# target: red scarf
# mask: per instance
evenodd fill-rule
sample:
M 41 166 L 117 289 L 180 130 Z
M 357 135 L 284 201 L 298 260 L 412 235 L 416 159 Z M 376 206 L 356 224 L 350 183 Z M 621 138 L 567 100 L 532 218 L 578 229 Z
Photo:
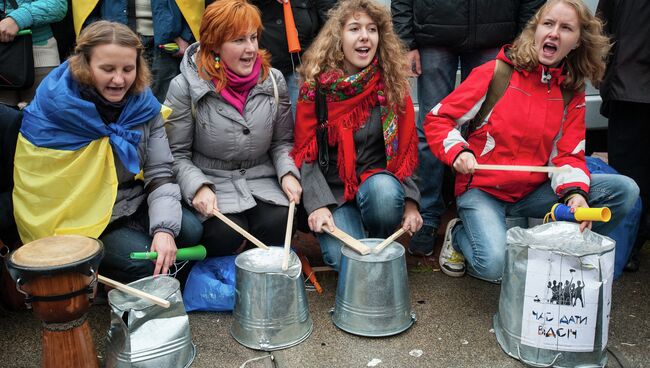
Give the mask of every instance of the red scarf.
M 344 183 L 344 199 L 353 200 L 361 181 L 380 170 L 369 170 L 361 174 L 361 179 L 356 176 L 356 151 L 354 145 L 353 133 L 367 121 L 373 107 L 379 102 L 386 150 L 387 170 L 394 174 L 399 180 L 411 176 L 417 165 L 417 147 L 418 141 L 415 124 L 415 117 L 411 97 L 407 95 L 404 102 L 404 111 L 400 112 L 392 106 L 388 106 L 383 90 L 383 82 L 376 61 L 357 74 L 347 77 L 340 77 L 340 72 L 325 72 L 318 76 L 320 83 L 326 94 L 328 113 L 328 145 L 338 147 L 338 162 L 339 176 Z M 294 148 L 291 153 L 299 169 L 303 162 L 310 163 L 317 160 L 318 152 L 316 137 L 317 118 L 315 112 L 315 83 L 305 83 L 301 89 L 297 105 Z

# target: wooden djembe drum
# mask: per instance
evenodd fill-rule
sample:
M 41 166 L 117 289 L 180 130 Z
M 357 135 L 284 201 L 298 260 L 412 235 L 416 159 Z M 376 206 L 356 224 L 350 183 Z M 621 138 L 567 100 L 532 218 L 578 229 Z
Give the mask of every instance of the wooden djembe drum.
M 96 239 L 73 235 L 65 235 L 43 238 L 24 245 L 9 255 L 7 262 L 7 267 L 19 290 L 26 298 L 25 303 L 42 322 L 42 334 L 43 340 L 42 367 L 98 367 L 97 355 L 90 328 L 85 316 L 90 306 L 97 279 L 97 269 L 104 252 L 102 243 Z

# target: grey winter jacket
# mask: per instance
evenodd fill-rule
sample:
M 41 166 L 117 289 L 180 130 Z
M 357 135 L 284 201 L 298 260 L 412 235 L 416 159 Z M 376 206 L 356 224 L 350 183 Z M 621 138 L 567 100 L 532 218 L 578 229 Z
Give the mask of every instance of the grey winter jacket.
M 249 93 L 242 115 L 216 92 L 213 82 L 201 79 L 198 74 L 195 59 L 200 51 L 199 42 L 188 47 L 180 67 L 182 73 L 173 79 L 169 88 L 165 104 L 173 109 L 166 126 L 174 161 L 174 170 L 184 199 L 190 206 L 195 193 L 204 185 L 209 185 L 216 194 L 219 210 L 223 213 L 239 213 L 254 207 L 257 200 L 288 207 L 288 200 L 281 188 L 280 181 L 283 176 L 290 173 L 299 179 L 299 172 L 289 154 L 293 146 L 293 121 L 286 83 L 278 70 L 271 69 L 277 83 L 279 98 L 276 104 L 272 79 L 268 77 L 257 84 Z
M 169 147 L 162 116 L 159 114 L 148 123 L 136 127 L 131 130 L 142 132 L 141 139 L 137 150 L 144 176 L 144 187 L 141 181 L 134 179 L 134 175 L 122 166 L 120 159 L 114 153 L 114 159 L 119 183 L 116 201 L 112 213 L 111 222 L 123 217 L 133 215 L 146 198 L 148 204 L 149 224 L 149 232 L 152 236 L 156 231 L 172 232 L 174 237 L 178 236 L 181 227 L 182 211 L 180 202 L 181 198 L 179 186 L 174 181 L 172 167 L 173 159 Z

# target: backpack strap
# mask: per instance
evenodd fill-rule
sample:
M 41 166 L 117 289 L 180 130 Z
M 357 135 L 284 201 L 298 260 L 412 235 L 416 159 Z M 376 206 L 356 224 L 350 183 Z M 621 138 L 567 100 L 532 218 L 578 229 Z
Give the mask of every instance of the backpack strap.
M 504 94 L 510 81 L 513 70 L 513 67 L 509 64 L 501 60 L 497 59 L 496 60 L 494 72 L 487 91 L 485 99 L 478 112 L 473 119 L 470 120 L 465 134 L 463 135 L 465 139 L 478 128 L 488 114 Z

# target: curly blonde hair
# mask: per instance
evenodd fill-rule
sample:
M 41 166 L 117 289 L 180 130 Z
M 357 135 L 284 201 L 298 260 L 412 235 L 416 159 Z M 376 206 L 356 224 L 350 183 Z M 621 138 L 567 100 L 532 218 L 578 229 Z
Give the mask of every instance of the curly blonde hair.
M 408 65 L 405 46 L 394 31 L 390 14 L 387 8 L 372 0 L 341 0 L 328 14 L 328 20 L 310 47 L 305 53 L 302 60 L 302 65 L 299 70 L 301 82 L 313 83 L 319 74 L 327 70 L 343 70 L 342 34 L 344 25 L 351 17 L 355 17 L 360 13 L 365 13 L 378 25 L 379 43 L 377 49 L 378 64 L 385 86 L 384 90 L 388 103 L 399 108 L 404 108 L 404 100 L 409 91 L 408 72 Z
M 95 81 L 90 66 L 90 61 L 94 47 L 109 44 L 113 44 L 129 48 L 134 48 L 137 52 L 136 65 L 136 78 L 127 94 L 140 93 L 150 85 L 151 75 L 148 65 L 144 57 L 144 47 L 141 43 L 139 37 L 125 25 L 115 22 L 100 20 L 89 25 L 82 30 L 77 40 L 73 55 L 68 58 L 70 71 L 74 79 L 83 84 L 93 86 Z
M 604 35 L 601 21 L 592 14 L 582 0 L 548 0 L 529 21 L 522 32 L 513 43 L 509 56 L 517 69 L 531 71 L 536 68 L 539 63 L 534 38 L 536 29 L 542 18 L 552 7 L 559 3 L 567 4 L 575 10 L 580 28 L 580 36 L 577 48 L 569 53 L 565 59 L 566 78 L 563 83 L 564 87 L 575 90 L 584 89 L 586 78 L 596 85 L 601 81 L 604 75 L 606 64 L 606 60 L 611 44 L 608 38 Z

